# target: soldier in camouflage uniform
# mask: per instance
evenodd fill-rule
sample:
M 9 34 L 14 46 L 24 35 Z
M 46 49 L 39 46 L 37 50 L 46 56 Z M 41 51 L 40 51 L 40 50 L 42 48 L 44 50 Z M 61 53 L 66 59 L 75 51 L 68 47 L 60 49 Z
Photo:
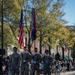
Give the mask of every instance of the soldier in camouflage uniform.
M 29 75 L 29 65 L 28 61 L 29 63 L 31 59 L 31 55 L 28 51 L 27 47 L 25 45 L 24 50 L 21 54 L 22 63 L 21 64 L 21 75 Z
M 47 50 L 46 50 L 44 55 L 42 59 L 43 65 L 44 63 L 43 70 L 44 75 L 51 75 L 50 69 L 52 65 L 53 61 L 52 57 L 49 55 L 49 51 Z
M 37 73 L 36 75 L 40 75 L 40 68 L 39 70 L 41 60 L 41 56 L 38 52 L 38 49 L 36 48 L 35 47 L 34 52 L 32 55 L 31 66 L 31 68 L 30 75 L 35 75 L 35 70 Z
M 16 75 L 14 74 L 19 75 L 19 71 L 20 63 L 20 56 L 17 52 L 17 47 L 14 47 L 13 50 L 14 51 L 12 55 L 10 57 L 10 61 L 11 71 L 11 75 Z

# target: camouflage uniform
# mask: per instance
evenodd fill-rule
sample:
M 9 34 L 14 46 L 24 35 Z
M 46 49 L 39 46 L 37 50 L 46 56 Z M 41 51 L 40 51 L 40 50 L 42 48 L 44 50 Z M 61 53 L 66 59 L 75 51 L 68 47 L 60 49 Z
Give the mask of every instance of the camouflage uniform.
M 10 61 L 11 71 L 11 75 L 16 75 L 14 74 L 19 75 L 19 71 L 20 61 L 20 55 L 17 53 L 13 53 L 10 57 Z
M 29 66 L 28 62 L 30 62 L 31 58 L 31 54 L 27 51 L 23 51 L 21 54 L 22 59 L 21 68 L 21 75 L 29 75 Z
M 52 64 L 52 60 L 53 61 L 51 56 L 47 54 L 45 54 L 42 59 L 42 61 L 44 65 L 43 67 L 43 71 L 44 75 L 51 75 L 50 69 Z
M 40 70 L 39 69 L 40 65 L 39 64 L 41 61 L 41 56 L 38 52 L 34 52 L 32 55 L 31 66 L 31 70 L 30 74 L 33 75 L 35 75 L 35 71 L 37 71 L 37 75 L 41 75 L 39 73 Z

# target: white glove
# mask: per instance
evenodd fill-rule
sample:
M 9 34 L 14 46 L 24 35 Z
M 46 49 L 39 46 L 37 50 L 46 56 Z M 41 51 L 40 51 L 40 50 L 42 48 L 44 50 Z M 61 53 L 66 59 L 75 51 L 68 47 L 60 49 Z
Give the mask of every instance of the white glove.
M 36 61 L 32 62 L 35 64 L 36 64 Z
M 26 61 L 27 60 L 23 60 L 24 64 Z

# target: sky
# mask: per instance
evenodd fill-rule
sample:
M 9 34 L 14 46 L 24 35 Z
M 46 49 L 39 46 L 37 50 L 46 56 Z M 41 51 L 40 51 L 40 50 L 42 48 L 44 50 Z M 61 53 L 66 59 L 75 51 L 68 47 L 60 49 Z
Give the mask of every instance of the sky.
M 68 21 L 68 24 L 66 25 L 75 25 L 75 0 L 65 0 L 65 4 L 66 3 L 64 7 L 64 10 L 65 14 L 64 19 Z

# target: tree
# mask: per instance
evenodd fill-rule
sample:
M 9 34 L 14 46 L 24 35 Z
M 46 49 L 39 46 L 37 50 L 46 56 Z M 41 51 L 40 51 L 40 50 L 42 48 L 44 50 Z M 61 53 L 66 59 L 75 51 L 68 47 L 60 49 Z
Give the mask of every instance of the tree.
M 42 39 L 43 37 L 42 42 L 49 45 L 49 46 L 53 45 L 51 44 L 54 43 L 58 37 L 57 36 L 56 38 L 54 33 L 58 32 L 59 28 L 63 25 L 61 24 L 65 24 L 66 20 L 65 22 L 62 18 L 64 16 L 64 12 L 61 11 L 63 10 L 61 10 L 64 3 L 62 2 L 64 1 L 59 1 L 57 0 L 57 2 L 52 2 L 54 1 L 50 0 L 46 3 L 46 1 L 41 0 L 43 1 L 38 3 L 40 3 L 39 9 L 38 10 L 40 11 L 36 11 L 38 12 L 37 15 L 38 24 L 37 22 L 38 26 L 38 31 L 39 29 L 42 33 Z M 48 40 L 50 37 L 50 43 Z
M 13 33 L 14 35 L 14 31 L 12 34 L 11 28 L 10 30 L 12 24 L 13 25 L 18 25 L 18 21 L 19 17 L 18 18 L 20 11 L 21 7 L 20 7 L 19 3 L 21 3 L 21 0 L 12 0 L 14 1 L 6 0 L 8 1 L 4 0 L 3 6 L 3 10 L 4 14 L 3 12 L 4 18 L 3 22 L 4 24 L 3 23 L 4 31 L 4 47 L 6 47 L 11 44 L 17 44 L 17 41 L 16 43 Z M 2 8 L 2 3 L 0 0 L 0 8 Z M 0 10 L 0 19 L 2 16 L 1 17 L 2 13 Z M 9 34 L 6 33 L 10 32 L 9 33 Z M 1 32 L 0 35 L 1 37 Z M 1 41 L 0 44 L 1 46 Z M 1 19 L 0 21 L 1 23 Z M 1 27 L 0 29 L 1 31 Z M 12 36 L 12 40 L 11 38 Z M 19 2 L 18 3 L 18 1 L 19 1 Z M 16 13 L 15 14 L 15 12 L 16 12 Z M 0 24 L 0 26 L 1 26 L 1 25 Z M 16 30 L 16 29 L 15 28 L 15 30 Z M 16 33 L 15 32 L 15 34 L 16 34 Z M 1 39 L 1 38 L 0 37 L 0 39 Z
M 63 23 L 64 25 L 66 21 L 61 18 L 64 16 L 64 11 L 63 13 L 62 6 L 64 5 L 64 1 L 60 0 L 59 2 L 59 0 L 55 1 L 51 0 L 46 1 L 44 0 L 39 1 L 37 0 L 36 1 L 32 0 L 28 0 L 25 4 L 24 2 L 24 6 L 25 18 L 25 23 L 27 31 L 29 35 L 29 47 L 30 45 L 30 38 L 32 37 L 30 37 L 32 22 L 32 17 L 31 19 L 32 14 L 31 13 L 33 7 L 33 5 L 36 10 L 36 14 L 37 26 L 37 40 L 41 40 L 39 39 L 41 38 L 42 45 L 44 45 L 44 43 L 50 45 L 51 45 L 51 43 L 57 39 L 55 38 L 53 33 L 59 30 L 56 28 L 60 28 L 60 27 Z M 48 40 L 50 37 L 51 41 L 50 42 Z M 48 42 L 46 42 L 47 40 Z M 53 38 L 53 41 L 52 40 Z
M 72 54 L 71 53 L 73 60 L 74 62 L 75 60 L 75 28 L 74 30 L 75 27 L 73 26 L 67 26 L 65 27 L 69 30 L 70 34 L 67 40 L 68 46 L 69 49 L 70 47 Z
M 35 39 L 41 42 L 41 47 L 42 46 L 46 44 L 50 46 L 54 43 L 55 43 L 56 39 L 59 38 L 59 35 L 63 34 L 59 32 L 61 27 L 62 27 L 63 23 L 64 25 L 66 21 L 61 18 L 64 16 L 64 11 L 63 13 L 62 7 L 64 4 L 64 0 L 55 0 L 57 1 L 49 0 L 45 1 L 47 0 L 39 0 L 41 1 L 37 0 L 27 0 L 27 1 L 25 0 L 22 4 L 22 0 L 16 0 L 12 1 L 9 0 L 5 1 L 4 2 L 4 12 L 5 10 L 4 15 L 5 19 L 5 23 L 9 23 L 11 25 L 9 25 L 12 31 L 16 38 L 16 32 L 13 32 L 17 30 L 17 26 L 19 25 L 19 19 L 21 7 L 23 7 L 24 15 L 24 24 L 27 30 L 25 30 L 28 34 L 29 38 L 28 45 L 30 49 L 31 43 L 30 44 L 31 38 L 31 34 L 32 18 L 32 12 L 31 14 L 33 6 L 36 10 L 36 14 L 37 26 L 37 39 Z M 59 39 L 63 39 L 62 37 Z M 57 35 L 55 34 L 60 33 Z M 50 41 L 47 40 L 51 39 L 50 40 Z M 41 38 L 41 41 L 40 40 Z

